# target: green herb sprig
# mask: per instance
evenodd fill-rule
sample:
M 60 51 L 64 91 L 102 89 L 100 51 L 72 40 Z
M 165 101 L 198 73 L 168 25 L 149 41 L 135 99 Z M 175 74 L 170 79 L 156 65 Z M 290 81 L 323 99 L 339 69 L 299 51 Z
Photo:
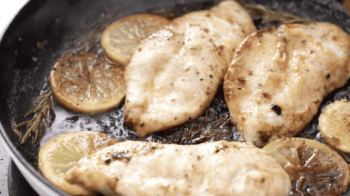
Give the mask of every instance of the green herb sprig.
M 293 14 L 287 12 L 271 10 L 261 5 L 253 4 L 247 4 L 242 0 L 235 0 L 239 3 L 249 12 L 252 18 L 260 18 L 262 19 L 261 23 L 263 24 L 267 24 L 271 23 L 278 22 L 285 24 L 296 23 L 308 24 L 316 22 L 316 21 L 309 18 L 303 18 Z
M 263 6 L 254 4 L 246 4 L 245 7 L 251 14 L 252 15 L 256 17 L 257 16 L 262 18 L 262 23 L 265 24 L 276 22 L 280 22 L 284 24 L 295 23 L 309 24 L 312 23 L 316 22 L 316 21 L 309 18 L 303 18 L 287 12 L 280 11 L 276 11 L 268 9 Z
M 51 126 L 52 122 L 51 120 L 53 116 L 53 95 L 52 91 L 34 98 L 33 99 L 34 108 L 33 108 L 28 112 L 24 115 L 24 119 L 30 115 L 34 114 L 33 118 L 30 120 L 20 123 L 15 127 L 18 128 L 24 126 L 26 126 L 27 129 L 25 133 L 21 139 L 21 144 L 24 144 L 32 133 L 34 133 L 35 134 L 34 143 L 37 143 L 42 132 L 47 128 Z

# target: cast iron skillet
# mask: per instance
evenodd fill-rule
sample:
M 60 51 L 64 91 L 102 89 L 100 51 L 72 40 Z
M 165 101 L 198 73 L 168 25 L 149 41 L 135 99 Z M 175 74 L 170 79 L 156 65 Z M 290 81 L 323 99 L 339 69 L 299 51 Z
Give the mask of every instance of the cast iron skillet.
M 19 137 L 13 130 L 15 124 L 28 119 L 23 119 L 24 114 L 32 107 L 31 99 L 50 90 L 47 80 L 48 74 L 53 64 L 57 58 L 69 52 L 90 51 L 103 55 L 99 42 L 99 35 L 108 24 L 124 16 L 132 14 L 150 12 L 172 18 L 183 14 L 189 11 L 208 8 L 218 2 L 213 0 L 80 0 L 34 0 L 27 3 L 16 16 L 2 36 L 0 44 L 0 82 L 1 86 L 0 117 L 0 128 L 3 142 L 16 164 L 29 182 L 40 195 L 67 195 L 50 183 L 41 175 L 36 166 L 38 148 L 49 139 L 64 132 L 80 130 L 90 130 L 104 132 L 121 140 L 128 139 L 138 139 L 133 131 L 126 129 L 123 125 L 123 106 L 107 113 L 95 116 L 91 116 L 71 113 L 63 108 L 59 103 L 55 102 L 55 117 L 52 126 L 52 131 L 47 129 L 41 140 L 41 144 L 34 144 L 31 137 L 24 145 L 19 144 Z M 246 3 L 261 4 L 269 8 L 285 11 L 320 21 L 334 22 L 350 35 L 350 16 L 343 11 L 341 0 L 273 0 L 269 1 L 257 0 L 246 0 Z M 241 140 L 233 125 L 224 127 L 225 133 L 206 137 L 201 136 L 201 131 L 196 137 L 186 140 L 181 140 L 181 134 L 187 133 L 185 127 L 178 136 L 173 132 L 150 135 L 146 140 L 170 143 L 183 143 L 188 144 L 210 140 L 224 139 L 229 140 Z M 228 112 L 223 99 L 220 91 L 208 111 L 218 116 L 224 120 L 228 118 Z M 321 108 L 335 100 L 343 98 L 350 98 L 350 82 L 346 86 L 333 92 L 324 101 Z M 318 114 L 314 119 L 299 136 L 315 139 L 322 140 L 319 136 L 317 128 Z M 263 28 L 259 20 L 254 20 L 258 27 Z M 24 133 L 25 129 L 21 127 L 20 132 Z M 350 195 L 349 191 L 343 195 Z

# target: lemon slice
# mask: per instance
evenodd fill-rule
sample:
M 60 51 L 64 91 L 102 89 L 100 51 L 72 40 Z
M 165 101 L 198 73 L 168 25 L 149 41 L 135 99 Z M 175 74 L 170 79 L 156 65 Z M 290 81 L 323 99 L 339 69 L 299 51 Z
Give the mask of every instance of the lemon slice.
M 319 118 L 319 130 L 322 135 L 328 144 L 333 147 L 345 152 L 350 152 L 350 103 L 346 99 L 342 99 L 344 100 L 337 101 L 325 107 L 322 112 Z
M 346 13 L 350 15 L 350 0 L 343 0 L 343 5 L 344 9 L 346 12 Z
M 101 40 L 101 45 L 105 50 L 108 57 L 117 62 L 123 65 L 127 63 L 131 55 L 141 40 L 147 37 L 158 30 L 163 26 L 169 23 L 167 19 L 159 16 L 147 14 L 137 14 L 135 15 L 131 15 L 121 19 L 111 24 L 103 33 Z
M 291 195 L 330 196 L 340 195 L 342 193 L 347 189 L 349 182 L 349 169 L 347 164 L 341 156 L 327 146 L 315 140 L 311 140 L 303 138 L 287 138 L 285 139 L 279 139 L 272 142 L 265 146 L 263 149 L 270 152 L 270 153 L 275 159 L 286 171 L 289 175 L 292 182 L 292 190 Z
M 125 94 L 125 88 L 123 76 L 123 68 L 112 62 L 110 62 L 104 57 L 97 57 L 93 54 L 89 53 L 82 53 L 78 55 L 72 54 L 68 54 L 58 59 L 51 70 L 49 77 L 52 90 L 56 98 L 63 106 L 72 111 L 92 114 L 101 113 L 110 110 L 119 106 L 123 99 Z
M 72 195 L 93 195 L 93 192 L 81 186 L 69 184 L 65 179 L 65 174 L 77 161 L 86 156 L 91 154 L 97 150 L 113 144 L 117 143 L 116 139 L 108 137 L 108 136 L 102 133 L 86 131 L 76 132 L 66 133 L 59 136 L 53 138 L 43 145 L 39 152 L 38 159 L 38 165 L 41 172 L 49 181 L 62 190 Z

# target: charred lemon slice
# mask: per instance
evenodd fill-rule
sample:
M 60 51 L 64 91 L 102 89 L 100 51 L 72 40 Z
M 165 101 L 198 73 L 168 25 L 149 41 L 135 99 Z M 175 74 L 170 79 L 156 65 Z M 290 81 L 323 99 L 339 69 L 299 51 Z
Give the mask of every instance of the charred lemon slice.
M 102 36 L 101 43 L 102 47 L 104 48 L 109 58 L 123 65 L 125 65 L 138 44 L 139 44 L 140 40 L 145 38 L 160 29 L 164 25 L 170 23 L 167 19 L 159 16 L 147 14 L 136 14 L 121 19 L 111 24 L 104 32 Z
M 49 181 L 62 190 L 72 195 L 93 195 L 94 193 L 81 186 L 69 184 L 65 179 L 65 174 L 77 161 L 86 156 L 91 154 L 97 150 L 113 144 L 117 143 L 117 139 L 111 138 L 104 134 L 96 132 L 85 131 L 81 131 L 77 132 L 66 133 L 59 136 L 53 138 L 43 145 L 39 152 L 38 159 L 38 165 L 41 172 Z
M 342 193 L 347 189 L 349 180 L 349 169 L 347 164 L 341 156 L 327 146 L 315 140 L 311 140 L 302 138 L 287 138 L 285 139 L 279 139 L 272 142 L 265 146 L 263 149 L 270 152 L 270 153 L 275 159 L 286 171 L 289 175 L 292 182 L 292 190 L 291 195 L 330 196 L 340 195 Z
M 337 101 L 325 107 L 322 112 L 319 118 L 319 128 L 320 132 L 326 141 L 329 145 L 338 149 L 345 152 L 350 152 L 350 103 L 346 99 L 342 99 L 344 100 Z
M 51 70 L 49 77 L 52 90 L 56 98 L 63 106 L 72 111 L 92 114 L 101 113 L 110 110 L 119 106 L 123 99 L 125 92 L 125 88 L 123 76 L 123 68 L 114 63 L 109 61 L 104 57 L 97 57 L 91 53 L 82 53 L 78 55 L 72 54 L 68 54 L 58 59 Z

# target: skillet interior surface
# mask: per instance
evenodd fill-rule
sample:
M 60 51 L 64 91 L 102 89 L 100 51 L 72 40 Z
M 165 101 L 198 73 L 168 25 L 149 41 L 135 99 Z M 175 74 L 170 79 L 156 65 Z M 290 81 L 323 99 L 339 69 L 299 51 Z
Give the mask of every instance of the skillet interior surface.
M 189 0 L 185 1 L 179 0 L 168 1 L 164 0 L 139 0 L 135 1 L 125 0 L 65 0 L 61 1 L 53 0 L 38 0 L 29 2 L 17 15 L 3 35 L 0 45 L 0 79 L 2 92 L 1 97 L 1 109 L 0 120 L 3 128 L 1 132 L 13 152 L 40 176 L 36 166 L 37 154 L 41 145 L 51 138 L 64 132 L 87 130 L 103 132 L 120 140 L 141 140 L 135 136 L 135 132 L 124 127 L 124 111 L 122 106 L 112 111 L 103 114 L 92 116 L 73 113 L 64 109 L 56 100 L 54 110 L 54 120 L 50 130 L 46 130 L 39 144 L 34 144 L 32 136 L 24 145 L 20 144 L 19 135 L 13 130 L 15 125 L 30 118 L 23 119 L 24 114 L 32 108 L 32 98 L 50 91 L 50 86 L 47 81 L 49 72 L 56 59 L 67 53 L 85 51 L 95 52 L 99 55 L 104 55 L 99 44 L 99 35 L 110 23 L 126 15 L 149 12 L 171 18 L 179 16 L 190 11 L 208 8 L 218 2 L 214 0 Z M 229 119 L 228 110 L 224 102 L 222 92 L 219 92 L 211 106 L 205 114 L 196 121 L 167 131 L 154 134 L 144 140 L 166 143 L 193 144 L 213 140 L 241 140 L 240 136 Z M 269 1 L 257 0 L 245 0 L 246 3 L 260 4 L 270 8 L 288 12 L 320 21 L 333 22 L 350 34 L 350 17 L 344 11 L 340 0 L 273 0 Z M 344 87 L 335 91 L 325 98 L 319 111 L 334 100 L 345 98 L 350 99 L 350 81 Z M 299 136 L 323 141 L 317 129 L 319 113 Z M 254 21 L 259 28 L 265 28 L 258 19 Z M 19 128 L 18 132 L 23 135 L 26 128 Z M 349 191 L 344 195 L 350 195 Z M 346 159 L 349 155 L 344 155 Z

